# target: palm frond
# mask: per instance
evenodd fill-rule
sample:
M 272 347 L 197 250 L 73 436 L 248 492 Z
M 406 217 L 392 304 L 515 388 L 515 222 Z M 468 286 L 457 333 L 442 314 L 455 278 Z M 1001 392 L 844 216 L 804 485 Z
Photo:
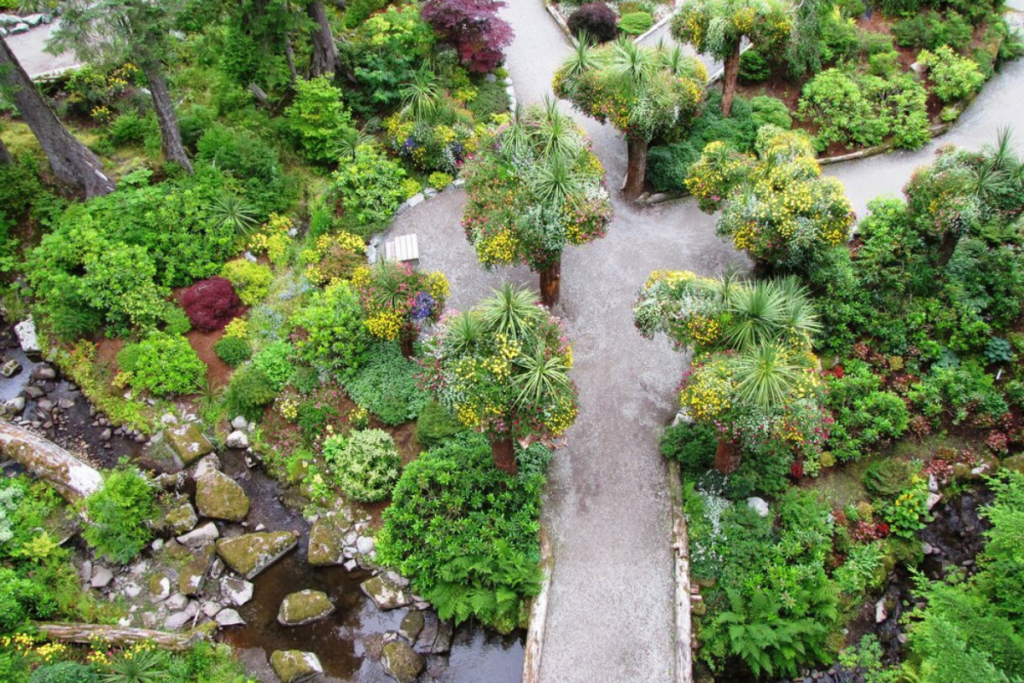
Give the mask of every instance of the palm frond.
M 216 227 L 231 227 L 239 236 L 247 237 L 252 228 L 259 224 L 257 209 L 246 200 L 231 193 L 225 192 L 214 201 L 211 207 L 211 211 L 214 215 L 214 223 Z
M 784 347 L 776 343 L 767 343 L 758 346 L 742 354 L 733 361 L 733 377 L 736 383 L 737 395 L 743 400 L 757 405 L 763 409 L 768 410 L 781 405 L 790 397 L 798 382 L 802 371 L 798 366 L 792 363 Z
M 489 298 L 481 302 L 479 307 L 482 324 L 489 334 L 504 334 L 510 339 L 521 339 L 528 335 L 533 324 L 542 314 L 537 294 L 528 289 L 515 287 L 511 284 L 506 283 Z

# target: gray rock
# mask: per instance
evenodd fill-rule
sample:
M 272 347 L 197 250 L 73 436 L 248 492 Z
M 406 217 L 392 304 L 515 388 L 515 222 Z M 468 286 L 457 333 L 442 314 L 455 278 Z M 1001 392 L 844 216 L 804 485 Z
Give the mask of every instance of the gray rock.
M 13 415 L 17 415 L 24 411 L 26 403 L 25 397 L 17 396 L 5 402 L 4 406 L 6 414 Z
M 440 679 L 448 668 L 449 664 L 449 657 L 446 655 L 432 655 L 427 657 L 426 668 L 426 672 L 428 676 L 434 679 Z
M 184 610 L 189 603 L 189 598 L 185 595 L 181 593 L 176 593 L 168 598 L 164 604 L 171 611 Z
M 186 546 L 193 547 L 197 547 L 214 541 L 219 538 L 219 532 L 216 526 L 213 522 L 209 522 L 187 533 L 182 535 L 177 538 L 178 542 Z
M 257 257 L 249 251 L 245 251 L 243 257 L 248 261 L 254 263 L 258 261 Z
M 424 626 L 414 646 L 415 650 L 423 654 L 443 654 L 450 651 L 453 633 L 453 628 L 450 622 L 440 620 L 435 612 L 428 610 L 422 613 L 424 618 Z
M 236 606 L 242 606 L 248 603 L 252 599 L 254 591 L 254 586 L 251 582 L 236 578 L 228 577 L 221 580 L 221 595 Z
M 51 381 L 56 379 L 57 375 L 56 371 L 50 364 L 42 363 L 34 367 L 30 375 L 32 379 L 42 381 Z
M 926 503 L 926 509 L 930 511 L 941 501 L 942 495 L 938 493 L 929 493 Z
M 309 589 L 287 595 L 280 606 L 277 621 L 283 626 L 293 627 L 308 624 L 325 618 L 334 612 L 335 608 L 326 593 Z
M 248 448 L 249 444 L 247 435 L 242 430 L 235 430 L 229 434 L 225 442 L 227 447 L 233 449 L 244 449 Z
M 428 199 L 433 197 L 438 194 L 438 190 L 432 187 L 428 187 L 423 190 L 424 197 Z
M 201 459 L 195 467 L 193 475 L 194 479 L 197 481 L 207 474 L 212 471 L 221 471 L 221 462 L 219 458 L 216 454 L 210 454 Z
M 15 325 L 14 329 L 20 345 L 22 349 L 28 356 L 33 358 L 41 356 L 42 352 L 33 318 L 30 315 L 27 319 Z M 19 31 L 12 30 L 12 34 Z M 29 28 L 25 26 L 25 32 Z
M 356 542 L 357 551 L 361 554 L 369 554 L 375 550 L 375 542 L 372 537 L 360 536 Z
M 196 616 L 196 612 L 191 612 L 187 609 L 170 615 L 164 622 L 164 629 L 170 631 L 177 631 L 192 623 Z
M 221 626 L 226 627 L 240 625 L 245 625 L 246 623 L 237 611 L 230 608 L 220 610 L 213 619 Z
M 417 193 L 417 194 L 409 198 L 406 202 L 409 208 L 415 207 L 425 201 L 425 197 L 423 193 Z
M 452 185 L 455 187 L 463 187 L 466 181 L 462 178 L 458 178 L 453 181 Z
M 672 426 L 677 426 L 680 424 L 693 424 L 694 420 L 690 415 L 688 409 L 684 407 L 679 410 L 673 420 Z
M 385 672 L 400 683 L 414 683 L 425 668 L 425 659 L 408 645 L 401 641 L 394 641 L 384 645 L 381 662 Z
M 312 679 L 323 673 L 322 665 L 314 653 L 294 650 L 274 651 L 270 659 L 271 667 L 283 683 L 303 683 Z
M 418 610 L 412 610 L 403 618 L 398 632 L 411 643 L 414 643 L 424 627 L 424 617 L 422 612 Z
M 245 430 L 248 426 L 248 422 L 245 417 L 241 416 L 235 416 L 231 421 L 231 425 L 233 429 L 238 430 Z
M 746 500 L 748 506 L 756 512 L 761 517 L 767 517 L 769 514 L 769 507 L 767 501 L 758 497 L 751 497 Z
M 36 14 L 27 15 L 22 18 L 25 23 L 32 27 L 38 26 L 39 24 L 43 23 L 44 18 L 43 14 L 36 13 Z
M 127 597 L 132 599 L 136 598 L 140 596 L 142 592 L 142 586 L 134 582 L 129 582 L 124 586 L 123 591 Z
M 35 386 L 29 386 L 24 389 L 24 395 L 29 399 L 33 400 L 37 400 L 45 395 L 45 393 L 42 388 Z
M 210 471 L 197 481 L 196 502 L 200 515 L 208 518 L 239 522 L 243 521 L 248 514 L 250 507 L 250 500 L 240 485 L 228 476 L 218 471 Z
M 166 426 L 170 426 L 177 425 L 178 423 L 177 417 L 171 413 L 166 413 L 161 416 L 161 423 Z
M 113 572 L 109 569 L 101 565 L 97 565 L 94 569 L 90 582 L 91 587 L 99 589 L 107 587 L 113 579 Z
M 75 403 L 74 399 L 66 398 L 60 398 L 57 403 L 57 407 L 63 410 L 68 410 L 74 407 Z
M 6 378 L 10 378 L 18 374 L 22 369 L 21 363 L 14 359 L 9 359 L 0 366 L 0 376 Z
M 875 606 L 875 619 L 876 623 L 883 623 L 888 617 L 888 611 L 885 604 L 885 599 L 883 598 L 878 601 Z
M 37 410 L 43 411 L 47 413 L 51 412 L 56 405 L 50 400 L 45 398 L 39 400 L 36 406 Z
M 99 438 L 101 442 L 107 442 L 111 440 L 113 435 L 112 430 L 108 427 L 103 430 L 100 435 Z
M 170 577 L 163 573 L 159 573 L 150 578 L 149 583 L 150 600 L 155 603 L 165 600 L 170 596 L 171 588 L 171 581 Z
M 207 618 L 214 618 L 218 613 L 224 609 L 223 605 L 215 601 L 208 600 L 202 602 L 200 606 L 200 610 Z
M 314 521 L 310 528 L 308 546 L 308 562 L 315 566 L 330 566 L 339 565 L 345 562 L 343 534 L 349 520 L 334 514 L 328 514 L 321 517 Z

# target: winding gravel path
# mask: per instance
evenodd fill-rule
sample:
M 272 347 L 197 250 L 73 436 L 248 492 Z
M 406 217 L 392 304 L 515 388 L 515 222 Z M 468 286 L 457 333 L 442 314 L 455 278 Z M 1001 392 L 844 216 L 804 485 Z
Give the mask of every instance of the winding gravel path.
M 670 509 L 665 466 L 656 446 L 660 432 L 675 410 L 674 391 L 687 359 L 671 349 L 665 340 L 644 341 L 631 324 L 631 308 L 636 292 L 654 268 L 689 269 L 708 276 L 748 261 L 714 234 L 714 218 L 702 214 L 690 200 L 641 209 L 615 198 L 615 218 L 605 239 L 564 253 L 562 296 L 556 311 L 566 322 L 577 355 L 574 377 L 580 388 L 580 416 L 551 467 L 543 517 L 552 535 L 555 563 L 541 665 L 543 683 L 665 683 L 672 680 L 674 655 L 673 570 L 670 530 Z M 487 273 L 480 268 L 459 224 L 465 194 L 455 188 L 398 218 L 391 235 L 419 234 L 422 268 L 443 270 L 452 281 L 453 307 L 465 310 L 506 279 L 536 287 L 536 276 L 522 267 Z M 506 61 L 521 103 L 537 102 L 550 93 L 551 77 L 571 48 L 538 0 L 511 0 L 504 13 L 517 32 Z M 989 83 L 956 128 L 938 142 L 976 147 L 993 140 L 998 127 L 1024 121 L 1024 63 L 1017 62 Z M 843 180 L 859 215 L 871 196 L 898 193 L 914 168 L 929 162 L 937 143 L 921 150 L 829 167 L 829 172 Z M 576 114 L 607 169 L 609 187 L 617 186 L 625 172 L 625 144 L 613 129 Z

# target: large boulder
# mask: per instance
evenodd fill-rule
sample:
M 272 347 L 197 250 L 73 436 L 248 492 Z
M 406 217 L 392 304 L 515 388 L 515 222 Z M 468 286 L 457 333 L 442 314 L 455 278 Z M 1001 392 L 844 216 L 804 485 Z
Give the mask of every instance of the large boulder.
M 209 453 L 213 452 L 213 446 L 194 424 L 187 423 L 170 427 L 164 432 L 165 438 L 175 455 L 180 461 L 181 467 L 187 467 Z
M 283 683 L 301 683 L 309 680 L 323 673 L 323 667 L 314 653 L 291 650 L 287 651 L 276 651 L 271 655 L 270 662 L 273 669 Z
M 339 514 L 332 513 L 321 517 L 312 523 L 309 534 L 308 547 L 308 562 L 315 566 L 330 566 L 343 564 L 346 560 L 344 552 L 345 542 L 345 534 L 351 524 L 350 520 Z
M 217 552 L 227 565 L 245 578 L 250 580 L 297 546 L 298 534 L 286 531 L 279 532 L 259 532 L 228 539 L 218 539 L 216 546 Z
M 400 683 L 414 683 L 425 667 L 425 659 L 408 645 L 400 640 L 397 640 L 384 645 L 381 662 L 385 672 Z
M 401 586 L 392 581 L 387 576 L 378 575 L 363 582 L 360 586 L 361 590 L 372 599 L 376 606 L 382 610 L 390 610 L 409 605 L 412 601 L 411 596 L 404 591 Z
M 195 596 L 200 593 L 205 579 L 211 567 L 214 556 L 214 547 L 211 543 L 194 552 L 192 559 L 180 569 L 178 581 L 178 589 L 181 594 L 188 596 Z
M 308 589 L 286 595 L 280 607 L 277 621 L 284 626 L 299 626 L 311 623 L 327 617 L 334 611 L 335 607 L 325 592 Z
M 200 514 L 205 517 L 236 522 L 240 522 L 244 520 L 248 513 L 250 505 L 249 499 L 240 485 L 228 476 L 217 470 L 208 470 L 204 476 L 197 482 L 196 501 Z
M 414 645 L 416 651 L 423 654 L 442 654 L 450 651 L 454 629 L 450 622 L 441 620 L 434 611 L 423 611 L 424 624 Z

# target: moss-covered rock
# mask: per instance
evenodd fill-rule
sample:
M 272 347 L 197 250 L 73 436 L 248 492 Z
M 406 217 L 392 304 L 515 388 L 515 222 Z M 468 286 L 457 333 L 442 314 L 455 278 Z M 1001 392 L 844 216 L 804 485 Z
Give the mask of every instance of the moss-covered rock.
M 308 546 L 308 562 L 314 566 L 330 566 L 343 564 L 346 559 L 344 555 L 345 535 L 351 525 L 351 521 L 342 515 L 336 513 L 332 513 L 315 520 L 310 528 Z
M 1024 474 L 1024 455 L 1019 454 L 1007 458 L 1002 461 L 1002 466 L 1008 470 L 1022 474 Z
M 227 565 L 247 579 L 253 578 L 297 546 L 298 535 L 292 531 L 253 533 L 234 538 L 217 540 L 216 551 Z
M 240 485 L 228 476 L 217 470 L 210 470 L 197 482 L 196 501 L 200 514 L 205 517 L 237 522 L 243 521 L 248 513 L 250 505 L 249 499 Z
M 207 438 L 203 435 L 194 423 L 181 424 L 168 428 L 164 433 L 166 442 L 179 460 L 182 467 L 186 467 L 214 450 L 212 445 Z
M 308 589 L 287 595 L 282 602 L 279 610 L 278 621 L 282 626 L 298 626 L 308 624 L 324 618 L 331 614 L 335 609 L 326 593 Z
M 199 520 L 193 507 L 190 503 L 186 503 L 170 510 L 165 517 L 165 526 L 169 530 L 176 536 L 182 535 L 194 529 Z
M 212 543 L 194 552 L 193 557 L 181 570 L 178 579 L 178 591 L 187 596 L 194 596 L 199 594 L 212 563 L 215 552 L 215 548 Z
M 168 573 L 160 571 L 153 574 L 149 577 L 148 584 L 149 595 L 152 602 L 158 602 L 166 599 L 170 596 L 172 583 L 171 577 Z
M 410 646 L 401 641 L 395 641 L 384 645 L 381 662 L 386 673 L 401 683 L 414 683 L 424 668 L 425 664 L 424 658 L 413 650 Z
M 283 683 L 300 683 L 311 679 L 323 673 L 322 665 L 314 653 L 291 650 L 287 651 L 275 651 L 271 656 L 270 663 L 275 672 Z
M 399 633 L 404 637 L 411 642 L 415 642 L 420 633 L 424 627 L 424 617 L 422 612 L 418 610 L 413 610 L 404 617 L 399 628 Z
M 399 586 L 384 576 L 378 575 L 363 582 L 360 587 L 365 594 L 372 599 L 378 608 L 382 610 L 389 610 L 405 606 L 411 603 L 411 597 Z

